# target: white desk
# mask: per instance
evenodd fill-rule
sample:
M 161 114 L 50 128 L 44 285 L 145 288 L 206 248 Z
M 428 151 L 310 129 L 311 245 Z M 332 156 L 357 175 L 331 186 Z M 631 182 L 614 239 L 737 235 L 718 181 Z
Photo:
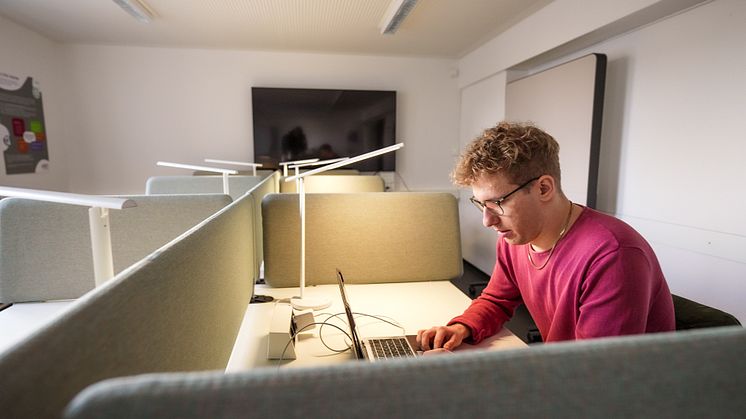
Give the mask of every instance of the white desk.
M 389 317 L 405 327 L 404 334 L 416 334 L 418 330 L 445 324 L 469 306 L 471 300 L 448 281 L 345 285 L 351 307 L 354 312 Z M 258 304 L 249 304 L 234 348 L 226 372 L 234 372 L 262 366 L 289 366 L 296 367 L 333 364 L 350 361 L 353 357 L 350 351 L 337 354 L 326 348 L 318 338 L 319 326 L 299 334 L 295 349 L 297 360 L 267 360 L 267 337 L 275 302 Z M 477 345 L 464 344 L 456 350 L 521 348 L 527 345 L 508 330 L 504 328 L 500 333 Z M 372 318 L 356 316 L 356 321 L 361 337 L 401 335 L 403 330 Z M 305 291 L 308 296 L 330 298 L 332 306 L 317 313 L 344 313 L 337 284 L 306 287 Z M 277 299 L 289 298 L 298 294 L 298 288 L 273 288 L 265 286 L 256 286 L 255 294 L 269 295 Z M 346 347 L 344 335 L 337 329 L 325 326 L 322 331 L 324 339 L 329 346 L 340 349 Z M 347 331 L 346 320 L 343 314 L 337 319 L 332 322 Z M 329 316 L 317 314 L 316 321 L 322 321 Z
M 0 312 L 0 354 L 8 349 L 54 320 L 68 307 L 75 301 L 73 300 L 58 300 L 60 301 L 16 303 Z

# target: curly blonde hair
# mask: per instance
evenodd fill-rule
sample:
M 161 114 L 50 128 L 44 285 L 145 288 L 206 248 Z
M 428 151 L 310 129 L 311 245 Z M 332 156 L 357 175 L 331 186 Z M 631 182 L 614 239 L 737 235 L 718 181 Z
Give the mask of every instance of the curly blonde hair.
M 559 144 L 553 137 L 534 125 L 521 123 L 500 122 L 497 126 L 485 130 L 482 135 L 469 144 L 464 152 L 460 157 L 451 175 L 452 180 L 456 185 L 466 187 L 471 186 L 481 175 L 500 173 L 516 184 L 522 183 L 532 178 L 547 174 L 553 176 L 559 187 L 560 183 Z

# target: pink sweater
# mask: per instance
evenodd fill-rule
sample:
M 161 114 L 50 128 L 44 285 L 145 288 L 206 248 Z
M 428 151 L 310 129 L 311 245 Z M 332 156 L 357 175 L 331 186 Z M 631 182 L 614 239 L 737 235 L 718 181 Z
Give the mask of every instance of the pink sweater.
M 471 342 L 476 343 L 498 332 L 512 316 L 515 308 L 522 303 L 526 305 L 545 342 L 675 330 L 675 323 L 672 297 L 654 252 L 647 242 L 632 228 L 620 220 L 588 208 L 584 208 L 582 213 L 564 237 L 558 242 L 549 262 L 541 271 L 530 265 L 526 254 L 528 245 L 509 245 L 500 237 L 497 246 L 497 261 L 488 286 L 463 314 L 453 319 L 449 324 L 462 323 L 472 330 Z M 541 253 L 532 253 L 533 261 L 540 266 L 548 255 L 549 251 Z

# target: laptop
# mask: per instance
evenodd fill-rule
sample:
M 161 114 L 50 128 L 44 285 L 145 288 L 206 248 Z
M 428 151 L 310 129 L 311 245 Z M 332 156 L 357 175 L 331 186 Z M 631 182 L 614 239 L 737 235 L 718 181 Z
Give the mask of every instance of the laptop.
M 353 346 L 353 352 L 357 359 L 366 359 L 370 361 L 376 361 L 385 359 L 404 358 L 409 358 L 419 356 L 418 351 L 414 349 L 419 347 L 416 342 L 416 336 L 412 335 L 404 336 L 405 335 L 386 337 L 365 338 L 361 340 L 358 335 L 352 311 L 347 298 L 344 285 L 344 278 L 341 272 L 337 269 L 337 278 L 341 296 L 348 322 Z

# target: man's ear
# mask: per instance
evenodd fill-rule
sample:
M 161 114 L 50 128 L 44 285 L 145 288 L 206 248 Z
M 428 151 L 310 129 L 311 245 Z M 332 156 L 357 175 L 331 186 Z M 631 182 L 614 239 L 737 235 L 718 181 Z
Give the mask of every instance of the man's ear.
M 540 199 L 544 201 L 549 200 L 557 193 L 555 180 L 552 176 L 548 175 L 542 175 L 537 181 L 539 187 L 540 195 Z

